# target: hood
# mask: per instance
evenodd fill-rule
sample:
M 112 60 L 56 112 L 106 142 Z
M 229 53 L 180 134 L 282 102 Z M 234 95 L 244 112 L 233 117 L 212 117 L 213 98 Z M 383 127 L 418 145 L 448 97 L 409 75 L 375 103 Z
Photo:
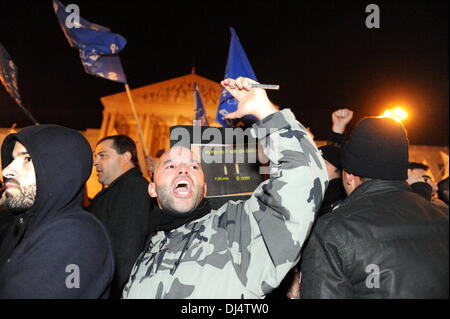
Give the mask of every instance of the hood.
M 45 220 L 49 220 L 76 207 L 81 208 L 84 186 L 91 173 L 92 163 L 92 153 L 90 145 L 84 137 L 76 131 L 65 127 L 54 125 L 40 125 L 23 128 L 19 133 L 10 134 L 6 137 L 1 149 L 3 169 L 13 161 L 12 152 L 16 141 L 20 142 L 26 148 L 32 159 L 36 176 L 36 197 L 34 205 L 24 214 L 27 220 L 27 229 L 30 230 L 39 226 Z

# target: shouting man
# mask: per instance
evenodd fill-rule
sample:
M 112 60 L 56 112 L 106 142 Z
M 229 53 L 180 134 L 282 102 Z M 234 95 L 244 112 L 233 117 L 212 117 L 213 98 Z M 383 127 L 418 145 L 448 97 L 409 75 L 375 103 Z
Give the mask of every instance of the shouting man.
M 262 143 L 271 165 L 271 176 L 256 189 L 250 199 L 236 202 L 230 201 L 217 210 L 213 210 L 205 197 L 207 190 L 200 161 L 190 150 L 180 147 L 174 147 L 162 156 L 154 171 L 154 182 L 149 185 L 150 196 L 156 198 L 159 208 L 152 211 L 152 231 L 157 231 L 148 243 L 146 248 L 138 259 L 123 293 L 123 298 L 262 298 L 277 286 L 290 269 L 298 262 L 302 245 L 310 230 L 324 193 L 327 180 L 327 172 L 323 160 L 305 128 L 298 123 L 290 110 L 279 111 L 269 100 L 263 89 L 250 87 L 254 81 L 244 78 L 223 80 L 221 84 L 239 103 L 237 111 L 229 114 L 227 118 L 237 118 L 253 114 L 259 121 L 254 125 L 253 132 Z

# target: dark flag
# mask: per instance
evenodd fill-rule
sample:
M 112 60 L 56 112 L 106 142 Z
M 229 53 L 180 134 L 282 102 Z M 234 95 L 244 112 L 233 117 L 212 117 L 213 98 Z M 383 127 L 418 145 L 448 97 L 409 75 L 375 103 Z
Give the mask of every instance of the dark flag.
M 208 120 L 207 119 L 206 114 L 197 83 L 195 83 L 195 89 L 194 93 L 195 99 L 195 119 L 196 121 L 200 121 L 200 125 L 203 126 L 209 126 Z
M 1 43 L 0 46 L 0 79 L 7 91 L 20 106 L 21 100 L 18 88 L 17 77 L 17 68 L 11 59 L 8 53 L 5 49 Z
M 125 75 L 120 61 L 119 52 L 122 51 L 126 44 L 126 39 L 120 35 L 112 32 L 107 28 L 90 22 L 80 17 L 71 21 L 69 15 L 65 7 L 58 0 L 53 0 L 54 9 L 59 23 L 71 47 L 78 49 L 80 54 L 81 61 L 87 73 L 107 79 L 123 83 L 127 83 Z M 67 23 L 70 22 L 70 27 Z
M 11 59 L 8 53 L 0 42 L 0 80 L 3 84 L 7 91 L 12 97 L 18 105 L 30 119 L 34 124 L 39 124 L 36 120 L 28 110 L 23 106 L 19 92 L 18 87 L 18 79 L 17 81 L 18 73 L 17 68 Z
M 224 78 L 232 78 L 234 79 L 240 76 L 250 78 L 257 81 L 257 79 L 249 62 L 245 52 L 234 29 L 230 27 L 231 35 L 228 57 Z M 235 112 L 237 108 L 237 101 L 223 88 L 220 99 L 216 119 L 224 127 L 236 126 L 236 120 L 225 120 L 224 117 L 227 113 Z M 247 116 L 246 118 L 252 121 L 256 121 L 254 117 Z

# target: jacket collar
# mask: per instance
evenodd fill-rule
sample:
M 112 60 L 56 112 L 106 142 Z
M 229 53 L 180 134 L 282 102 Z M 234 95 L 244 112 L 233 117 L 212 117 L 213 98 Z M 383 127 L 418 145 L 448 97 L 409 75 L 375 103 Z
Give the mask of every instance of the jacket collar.
M 380 194 L 389 192 L 400 191 L 412 191 L 406 181 L 390 180 L 384 180 L 374 179 L 365 182 L 356 188 L 347 198 L 341 205 L 341 207 L 355 200 L 371 195 Z
M 123 180 L 129 177 L 130 176 L 137 175 L 141 175 L 142 177 L 142 173 L 138 167 L 133 167 L 117 178 L 107 187 L 97 194 L 97 196 L 102 194 L 113 188 L 116 185 L 122 180 Z

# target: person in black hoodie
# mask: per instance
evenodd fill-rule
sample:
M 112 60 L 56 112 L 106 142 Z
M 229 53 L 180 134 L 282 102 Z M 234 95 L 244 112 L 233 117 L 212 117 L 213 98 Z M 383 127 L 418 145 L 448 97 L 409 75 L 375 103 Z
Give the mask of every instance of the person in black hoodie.
M 135 142 L 129 137 L 125 135 L 115 135 L 102 138 L 97 144 L 94 162 L 99 182 L 108 186 L 96 195 L 88 208 L 105 226 L 111 238 L 116 267 L 111 289 L 111 299 L 117 299 L 121 297 L 123 288 L 128 281 L 132 268 L 143 247 L 150 233 L 150 214 L 154 201 L 148 194 L 148 181 L 144 178 L 139 166 Z
M 92 154 L 90 146 L 84 137 L 72 129 L 54 125 L 40 125 L 25 128 L 16 134 L 11 134 L 6 137 L 1 147 L 3 174 L 6 189 L 0 201 L 0 205 L 14 215 L 14 220 L 10 225 L 0 246 L 0 298 L 104 298 L 108 297 L 114 269 L 114 262 L 111 246 L 106 230 L 96 218 L 81 208 L 84 186 L 91 172 L 92 162 Z

